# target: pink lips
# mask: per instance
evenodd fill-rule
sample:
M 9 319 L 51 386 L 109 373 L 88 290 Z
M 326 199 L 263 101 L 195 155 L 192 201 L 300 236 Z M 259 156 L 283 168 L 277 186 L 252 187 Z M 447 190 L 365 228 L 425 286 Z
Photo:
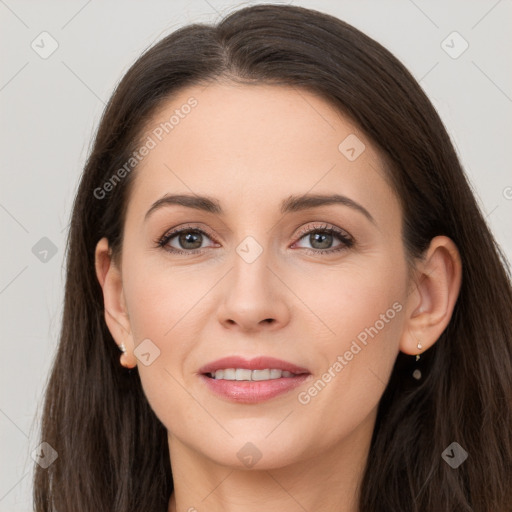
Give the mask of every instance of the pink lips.
M 302 384 L 311 374 L 308 370 L 285 361 L 270 357 L 263 356 L 248 360 L 241 357 L 233 356 L 220 359 L 203 366 L 199 370 L 200 377 L 210 391 L 222 398 L 241 403 L 256 403 L 270 399 L 287 392 Z M 227 368 L 242 368 L 252 370 L 279 369 L 293 373 L 295 376 L 262 381 L 242 381 L 218 379 L 214 379 L 208 376 L 218 370 Z

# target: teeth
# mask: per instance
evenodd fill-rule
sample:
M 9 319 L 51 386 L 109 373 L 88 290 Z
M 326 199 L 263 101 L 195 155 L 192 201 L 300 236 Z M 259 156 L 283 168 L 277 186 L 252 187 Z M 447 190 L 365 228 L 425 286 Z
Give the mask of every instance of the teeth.
M 262 370 L 253 370 L 251 374 L 251 380 L 258 381 L 264 380 L 268 380 L 271 378 L 276 379 L 275 375 L 271 377 L 272 373 L 272 371 L 277 372 L 279 373 L 278 378 L 281 376 L 279 370 L 273 370 L 266 369 Z
M 238 368 L 237 369 L 230 368 L 226 369 L 222 369 L 216 370 L 214 374 L 212 372 L 210 376 L 215 379 L 246 381 L 260 381 L 277 379 L 283 377 L 287 378 L 295 376 L 294 374 L 288 371 L 284 371 L 279 369 L 273 369 L 253 370 Z
M 219 377 L 227 380 L 236 380 L 236 376 L 235 369 L 225 369 L 219 371 L 223 372 L 223 376 Z M 217 372 L 216 370 L 215 378 L 217 378 Z
M 235 372 L 235 380 L 252 380 L 251 378 L 251 374 L 252 374 L 251 370 L 245 369 L 236 369 Z

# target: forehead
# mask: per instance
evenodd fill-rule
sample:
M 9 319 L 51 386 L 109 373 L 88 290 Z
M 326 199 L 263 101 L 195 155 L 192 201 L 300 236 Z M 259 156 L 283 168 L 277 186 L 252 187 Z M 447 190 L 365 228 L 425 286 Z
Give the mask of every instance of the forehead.
M 132 200 L 138 205 L 143 206 L 151 203 L 166 193 L 184 192 L 235 200 L 246 208 L 258 211 L 264 202 L 274 202 L 277 207 L 285 197 L 312 192 L 320 193 L 333 192 L 343 193 L 362 203 L 373 204 L 380 203 L 384 209 L 393 192 L 386 183 L 379 154 L 358 127 L 346 118 L 329 103 L 317 95 L 301 89 L 267 84 L 249 85 L 211 83 L 183 89 L 163 104 L 146 126 L 142 138 L 151 148 L 136 169 Z
M 318 152 L 327 152 L 325 156 L 340 156 L 339 150 L 340 136 L 359 135 L 360 140 L 364 137 L 357 128 L 324 99 L 305 90 L 283 86 L 264 84 L 225 84 L 211 83 L 205 86 L 196 86 L 185 89 L 163 104 L 146 127 L 145 133 L 152 136 L 159 146 L 167 146 L 170 150 L 172 143 L 182 151 L 198 158 L 244 159 L 254 155 L 260 161 L 269 155 L 273 160 L 284 156 L 287 162 L 308 157 L 318 158 Z M 227 155 L 219 149 L 233 148 L 231 154 Z M 200 145 L 209 153 L 193 151 Z M 162 151 L 151 151 L 157 157 Z M 295 148 L 293 154 L 288 153 L 290 148 Z

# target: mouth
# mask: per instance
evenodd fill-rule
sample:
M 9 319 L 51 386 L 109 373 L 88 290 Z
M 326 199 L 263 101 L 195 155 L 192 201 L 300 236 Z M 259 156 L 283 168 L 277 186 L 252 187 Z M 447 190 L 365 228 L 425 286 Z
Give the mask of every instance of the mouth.
M 199 375 L 210 391 L 220 398 L 240 403 L 255 403 L 267 400 L 290 391 L 303 383 L 311 374 L 308 370 L 286 361 L 268 357 L 260 357 L 250 360 L 239 357 L 228 357 L 210 363 L 199 370 Z
M 227 368 L 217 370 L 214 372 L 209 372 L 205 374 L 206 376 L 216 380 L 241 381 L 265 381 L 283 378 L 292 378 L 303 373 L 296 374 L 285 370 L 277 369 L 270 369 L 252 370 L 244 368 Z

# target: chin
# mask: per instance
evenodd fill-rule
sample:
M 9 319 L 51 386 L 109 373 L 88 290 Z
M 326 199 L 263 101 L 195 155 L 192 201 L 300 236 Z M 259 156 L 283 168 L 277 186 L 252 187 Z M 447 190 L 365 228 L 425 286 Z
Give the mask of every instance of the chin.
M 199 448 L 199 452 L 216 464 L 228 467 L 232 469 L 256 471 L 282 468 L 304 460 L 304 444 L 297 439 L 296 441 L 282 432 L 278 435 L 272 434 L 267 438 L 258 431 L 254 431 L 254 435 L 237 436 L 219 443 L 213 442 L 209 445 L 210 449 L 205 452 Z M 216 450 L 212 453 L 211 446 L 222 446 L 222 451 Z M 317 451 L 319 447 L 311 447 L 312 452 Z M 274 439 L 269 438 L 275 435 Z

